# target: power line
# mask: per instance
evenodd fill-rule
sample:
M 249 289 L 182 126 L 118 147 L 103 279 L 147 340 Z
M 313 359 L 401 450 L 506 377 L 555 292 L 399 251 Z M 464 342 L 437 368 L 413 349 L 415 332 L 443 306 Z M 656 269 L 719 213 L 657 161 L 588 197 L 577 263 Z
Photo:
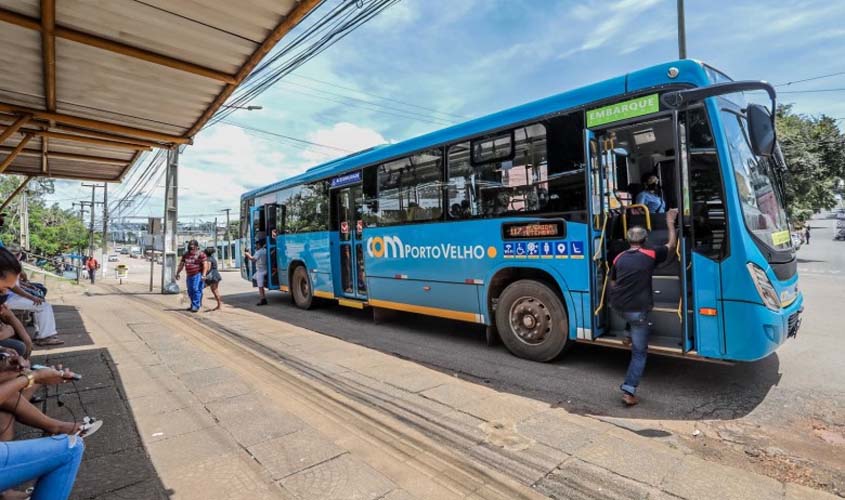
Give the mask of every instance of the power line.
M 298 143 L 336 150 L 341 152 L 350 153 L 353 151 L 338 147 L 314 142 L 266 130 L 248 126 L 227 120 L 222 120 L 223 123 L 237 127 L 246 130 L 274 136 Z
M 806 93 L 813 93 L 836 92 L 840 92 L 845 91 L 845 88 L 834 88 L 832 89 L 818 89 L 806 90 L 784 91 L 778 91 L 779 94 L 785 94 Z
M 845 75 L 845 71 L 839 72 L 817 76 L 807 78 L 788 82 L 780 84 L 774 85 L 777 87 L 787 86 L 799 83 L 803 83 L 805 82 L 828 78 L 836 76 Z
M 389 97 L 383 96 L 353 88 L 344 86 L 334 83 L 302 75 L 291 74 L 292 77 L 308 80 L 328 86 L 354 92 L 371 97 L 404 105 L 422 110 L 450 116 L 464 120 L 469 119 L 468 116 L 458 114 L 439 110 L 415 104 Z

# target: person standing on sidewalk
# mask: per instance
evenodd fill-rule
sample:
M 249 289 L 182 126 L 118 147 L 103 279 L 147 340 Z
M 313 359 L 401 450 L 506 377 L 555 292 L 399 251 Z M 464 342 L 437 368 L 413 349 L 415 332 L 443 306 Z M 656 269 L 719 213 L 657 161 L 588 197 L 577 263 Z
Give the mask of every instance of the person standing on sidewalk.
M 630 326 L 631 342 L 631 358 L 624 382 L 620 387 L 623 393 L 622 401 L 628 406 L 636 405 L 639 401 L 635 394 L 646 364 L 649 332 L 648 316 L 653 306 L 652 279 L 656 265 L 665 261 L 677 243 L 675 225 L 678 209 L 671 209 L 665 214 L 669 234 L 668 243 L 653 249 L 645 247 L 648 234 L 645 228 L 636 225 L 627 230 L 627 236 L 630 248 L 615 258 L 610 276 L 611 283 L 609 296 L 612 309 L 620 314 Z
M 98 262 L 93 255 L 90 255 L 87 260 L 85 265 L 88 273 L 91 284 L 95 284 L 96 271 L 100 268 L 99 262 Z
M 212 247 L 208 247 L 204 251 L 209 264 L 209 269 L 204 283 L 209 286 L 217 302 L 217 306 L 209 311 L 221 310 L 222 305 L 222 300 L 218 290 L 219 284 L 222 280 L 222 277 L 219 272 L 216 257 L 213 256 L 216 252 L 216 249 Z
M 804 229 L 804 236 L 805 242 L 808 246 L 810 242 L 811 233 L 810 232 L 810 228 L 809 224 L 807 224 Z
M 188 310 L 192 312 L 197 312 L 201 307 L 204 282 L 208 271 L 209 265 L 205 253 L 199 251 L 199 243 L 195 240 L 190 240 L 188 251 L 183 255 L 177 270 L 175 278 L 178 282 L 182 270 L 185 269 L 186 273 L 186 283 L 187 291 L 191 304 Z
M 263 238 L 256 241 L 256 252 L 252 256 L 245 248 L 244 253 L 244 259 L 255 262 L 255 271 L 253 278 L 255 284 L 258 288 L 260 300 L 257 304 L 259 306 L 267 305 L 265 290 L 265 281 L 267 273 L 267 255 L 265 245 L 265 241 Z

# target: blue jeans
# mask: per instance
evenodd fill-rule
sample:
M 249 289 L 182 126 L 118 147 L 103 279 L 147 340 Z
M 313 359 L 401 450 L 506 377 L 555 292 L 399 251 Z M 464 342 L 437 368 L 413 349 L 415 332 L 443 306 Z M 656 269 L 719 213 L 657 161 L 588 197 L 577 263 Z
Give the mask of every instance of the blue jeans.
M 77 474 L 84 450 L 83 440 L 76 436 L 59 435 L 50 437 L 10 442 L 0 442 L 0 492 L 37 478 L 32 500 L 66 500 L 70 495 Z
M 196 310 L 200 309 L 202 302 L 203 289 L 204 285 L 201 273 L 197 273 L 195 274 L 186 276 L 186 283 L 188 295 L 191 301 L 191 305 L 192 309 Z
M 647 356 L 648 340 L 650 331 L 648 320 L 648 311 L 644 312 L 625 312 L 621 313 L 622 317 L 627 321 L 630 327 L 631 345 L 631 350 L 632 354 L 624 382 L 621 386 L 622 391 L 631 395 L 634 395 L 645 368 Z

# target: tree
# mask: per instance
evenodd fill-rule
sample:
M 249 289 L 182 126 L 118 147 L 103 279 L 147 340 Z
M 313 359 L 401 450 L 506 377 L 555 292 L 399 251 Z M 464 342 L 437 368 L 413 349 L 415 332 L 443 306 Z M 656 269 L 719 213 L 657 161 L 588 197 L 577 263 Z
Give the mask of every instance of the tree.
M 786 162 L 788 170 L 784 183 L 785 199 L 790 218 L 800 223 L 807 219 L 815 212 L 822 209 L 831 209 L 836 205 L 835 192 L 845 176 L 845 137 L 836 125 L 836 120 L 825 115 L 816 118 L 794 113 L 791 105 L 780 105 L 776 114 L 778 136 Z
M 29 250 L 37 254 L 50 256 L 88 246 L 88 232 L 84 223 L 71 211 L 62 209 L 56 203 L 48 208 L 43 197 L 54 192 L 53 180 L 48 179 L 31 180 L 27 188 L 27 195 L 29 218 L 30 246 Z M 6 223 L 0 232 L 0 237 L 5 244 L 20 243 L 20 210 L 23 197 L 19 195 L 6 210 Z M 4 176 L 0 181 L 0 195 L 4 200 L 19 186 L 20 178 L 16 176 Z

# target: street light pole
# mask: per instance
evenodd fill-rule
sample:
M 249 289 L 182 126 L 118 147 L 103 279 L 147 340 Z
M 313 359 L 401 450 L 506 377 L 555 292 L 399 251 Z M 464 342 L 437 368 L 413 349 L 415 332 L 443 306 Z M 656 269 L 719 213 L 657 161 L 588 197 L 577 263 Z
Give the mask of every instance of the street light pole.
M 230 213 L 231 209 L 227 207 L 227 209 L 220 210 L 226 213 L 226 230 L 225 234 L 227 247 L 226 248 L 226 265 L 227 269 L 232 267 L 232 253 L 230 233 Z
M 684 0 L 677 0 L 678 33 L 678 37 L 679 59 L 686 59 L 687 55 L 686 46 L 685 21 L 684 6 Z

